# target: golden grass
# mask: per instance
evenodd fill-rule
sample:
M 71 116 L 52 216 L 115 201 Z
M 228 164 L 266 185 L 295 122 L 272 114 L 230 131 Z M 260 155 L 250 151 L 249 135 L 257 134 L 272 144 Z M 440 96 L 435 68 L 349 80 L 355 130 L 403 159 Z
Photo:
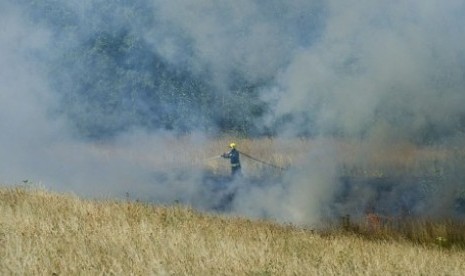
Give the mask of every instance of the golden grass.
M 98 201 L 83 200 L 75 196 L 54 194 L 40 189 L 4 187 L 0 189 L 0 274 L 5 275 L 209 275 L 462 275 L 465 270 L 465 252 L 451 247 L 418 245 L 401 239 L 395 240 L 367 239 L 347 231 L 323 233 L 290 226 L 279 225 L 269 222 L 199 213 L 191 209 L 180 206 L 156 206 L 136 202 Z
M 391 217 L 383 216 L 373 213 L 369 213 L 360 220 L 354 221 L 348 216 L 341 217 L 339 222 L 327 223 L 333 227 L 326 227 L 330 230 L 325 230 L 328 234 L 339 233 L 354 234 L 365 238 L 369 240 L 387 240 L 401 242 L 409 242 L 413 244 L 428 246 L 432 247 L 451 248 L 465 250 L 465 222 L 457 219 L 442 219 L 406 217 Z
M 371 177 L 378 177 L 388 175 L 437 176 L 447 173 L 446 169 L 453 170 L 464 170 L 465 151 L 452 148 L 422 147 L 406 142 L 402 142 L 390 144 L 372 144 L 356 140 L 338 139 L 330 139 L 264 138 L 253 139 L 229 136 L 213 138 L 197 138 L 189 136 L 158 138 L 154 145 L 147 145 L 138 150 L 130 148 L 97 145 L 94 149 L 95 155 L 110 159 L 115 158 L 130 159 L 138 165 L 160 170 L 194 169 L 204 169 L 219 174 L 229 174 L 230 169 L 227 161 L 219 158 L 220 154 L 228 150 L 229 142 L 236 142 L 239 150 L 267 163 L 283 168 L 296 167 L 304 165 L 306 161 L 321 150 L 331 149 L 341 168 L 341 175 Z M 246 176 L 259 177 L 265 174 L 275 173 L 279 174 L 281 172 L 263 164 L 242 156 L 243 172 Z M 457 168 L 458 163 L 461 167 Z

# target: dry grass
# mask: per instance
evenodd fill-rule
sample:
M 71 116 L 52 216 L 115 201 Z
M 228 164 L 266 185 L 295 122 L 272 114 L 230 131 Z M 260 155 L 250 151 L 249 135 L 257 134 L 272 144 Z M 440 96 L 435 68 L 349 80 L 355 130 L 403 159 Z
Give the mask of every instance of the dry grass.
M 417 245 L 402 239 L 395 240 L 367 239 L 346 231 L 326 234 L 289 226 L 282 226 L 263 221 L 252 221 L 245 219 L 203 214 L 181 206 L 156 206 L 134 202 L 96 201 L 86 201 L 70 195 L 61 195 L 47 192 L 40 189 L 0 188 L 0 274 L 5 275 L 157 275 L 462 275 L 465 270 L 465 252 L 452 247 Z
M 307 159 L 321 150 L 332 149 L 344 171 L 340 173 L 353 176 L 376 177 L 395 174 L 423 176 L 439 175 L 447 173 L 447 169 L 455 169 L 457 164 L 464 165 L 465 151 L 459 151 L 453 148 L 420 147 L 410 143 L 403 143 L 384 145 L 380 144 L 372 145 L 357 141 L 353 141 L 333 139 L 318 140 L 304 139 L 239 139 L 232 137 L 226 137 L 207 144 L 205 152 L 212 156 L 227 145 L 229 141 L 237 141 L 240 150 L 266 162 L 285 168 L 303 165 Z M 246 158 L 241 158 L 246 162 L 246 166 L 250 174 L 255 174 L 267 167 Z M 209 168 L 216 169 L 218 162 L 213 162 Z
M 437 247 L 461 250 L 465 250 L 465 221 L 449 219 L 434 219 L 407 217 L 388 217 L 370 213 L 358 221 L 352 220 L 349 216 L 341 217 L 339 222 L 332 223 L 333 227 L 327 227 L 331 230 L 325 230 L 330 234 L 338 232 L 353 234 L 363 237 L 369 240 L 387 240 L 401 242 L 409 242 L 414 244 L 432 247 Z
M 233 141 L 237 144 L 239 150 L 265 162 L 283 168 L 294 166 L 300 166 L 314 154 L 318 153 L 322 148 L 331 149 L 337 158 L 342 170 L 341 174 L 349 176 L 377 177 L 396 174 L 423 176 L 436 176 L 448 173 L 447 170 L 465 170 L 465 151 L 452 148 L 420 147 L 413 144 L 404 142 L 395 144 L 374 144 L 358 141 L 331 139 L 318 140 L 293 138 L 279 139 L 266 138 L 252 139 L 228 136 L 211 139 L 186 136 L 173 139 L 173 137 L 159 138 L 154 145 L 146 145 L 138 150 L 131 148 L 124 148 L 108 146 L 96 146 L 94 151 L 96 155 L 109 159 L 118 158 L 130 159 L 139 165 L 162 170 L 170 170 L 188 168 L 204 169 L 219 174 L 228 174 L 230 170 L 228 162 L 220 159 L 219 155 L 228 150 L 227 146 Z M 268 166 L 242 156 L 243 172 L 248 176 L 255 177 L 270 173 L 280 173 Z M 462 167 L 457 169 L 457 163 Z

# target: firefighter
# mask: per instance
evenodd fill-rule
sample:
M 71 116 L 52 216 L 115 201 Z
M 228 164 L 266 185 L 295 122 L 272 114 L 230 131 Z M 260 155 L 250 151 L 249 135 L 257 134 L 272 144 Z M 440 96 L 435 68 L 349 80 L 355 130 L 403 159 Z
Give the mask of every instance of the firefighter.
M 230 151 L 222 154 L 221 157 L 228 159 L 230 159 L 231 167 L 231 175 L 234 176 L 232 177 L 241 175 L 241 168 L 239 156 L 239 152 L 236 148 L 236 144 L 234 143 L 230 143 L 229 147 L 230 149 Z

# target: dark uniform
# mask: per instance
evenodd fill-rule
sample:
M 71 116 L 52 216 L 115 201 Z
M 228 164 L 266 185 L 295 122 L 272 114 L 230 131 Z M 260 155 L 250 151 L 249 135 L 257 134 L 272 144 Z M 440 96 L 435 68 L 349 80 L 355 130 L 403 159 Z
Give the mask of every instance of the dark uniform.
M 231 172 L 232 176 L 242 175 L 241 174 L 241 168 L 239 156 L 239 151 L 237 151 L 234 147 L 228 152 L 223 154 L 222 157 L 225 158 L 230 159 L 231 167 Z

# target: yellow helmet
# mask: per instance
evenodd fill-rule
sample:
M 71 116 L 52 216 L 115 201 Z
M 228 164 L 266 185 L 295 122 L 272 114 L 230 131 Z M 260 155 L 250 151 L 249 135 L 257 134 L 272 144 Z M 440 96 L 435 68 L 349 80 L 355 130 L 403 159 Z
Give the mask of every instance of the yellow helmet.
M 232 149 L 236 148 L 236 144 L 234 143 L 230 143 L 229 147 Z

